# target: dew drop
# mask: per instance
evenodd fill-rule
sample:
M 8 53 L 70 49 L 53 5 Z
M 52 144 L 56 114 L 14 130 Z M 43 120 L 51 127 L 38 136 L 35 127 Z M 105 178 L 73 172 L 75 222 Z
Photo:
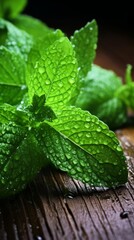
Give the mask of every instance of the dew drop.
M 46 80 L 45 82 L 47 86 L 48 85 L 51 83 L 50 80 Z
M 89 128 L 89 124 L 87 123 L 85 123 L 85 127 L 88 128 Z
M 122 151 L 121 147 L 118 145 L 116 149 L 118 151 Z
M 71 169 L 70 172 L 70 174 L 74 175 L 75 173 L 76 175 L 76 171 L 73 169 Z
M 70 192 L 72 191 L 67 191 L 64 195 L 65 198 L 73 199 L 74 197 L 74 193 Z
M 77 129 L 79 128 L 79 125 L 77 124 L 75 124 L 74 128 Z
M 75 81 L 75 79 L 71 78 L 73 79 L 70 79 L 68 80 L 70 84 L 73 84 Z
M 67 159 L 71 159 L 72 155 L 71 157 L 71 154 L 67 153 L 66 155 Z
M 59 82 L 58 85 L 60 88 L 63 87 L 63 83 L 61 82 Z
M 123 219 L 128 218 L 129 212 L 130 211 L 124 211 L 120 213 L 120 217 Z
M 35 240 L 42 240 L 44 239 L 40 236 L 35 236 Z
M 41 74 L 45 73 L 44 72 L 44 68 L 40 67 L 39 66 L 38 72 Z

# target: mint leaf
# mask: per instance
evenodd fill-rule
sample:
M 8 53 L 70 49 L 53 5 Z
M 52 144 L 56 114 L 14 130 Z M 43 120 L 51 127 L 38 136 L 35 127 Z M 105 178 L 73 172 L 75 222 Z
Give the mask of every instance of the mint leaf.
M 121 78 L 116 75 L 114 71 L 110 70 L 107 70 L 98 66 L 94 64 L 91 71 L 90 70 L 87 76 L 83 81 L 82 86 L 81 88 L 75 104 L 76 106 L 89 111 L 93 114 L 97 116 L 106 123 L 108 124 L 111 129 L 116 128 L 122 125 L 126 120 L 126 107 L 124 103 L 120 100 L 119 99 L 115 99 L 117 95 L 116 93 L 121 86 L 122 86 L 122 82 Z
M 61 30 L 57 29 L 57 30 L 49 32 L 44 36 L 42 38 L 38 39 L 38 43 L 37 41 L 36 44 L 35 48 L 38 49 L 41 54 L 52 44 L 57 40 L 60 40 L 60 38 L 64 37 L 64 34 Z
M 52 32 L 55 30 L 49 27 L 43 22 L 40 20 L 31 16 L 23 14 L 20 14 L 22 15 L 18 15 L 15 19 L 14 18 L 12 22 L 16 27 L 25 31 L 29 34 L 33 36 L 35 40 L 36 39 L 41 39 L 47 35 L 47 34 Z
M 1 38 L 0 43 L 1 45 L 6 47 L 10 52 L 16 54 L 19 58 L 20 56 L 25 60 L 26 62 L 28 54 L 32 46 L 33 42 L 33 41 L 30 35 L 25 32 L 21 30 L 20 30 L 11 23 L 8 21 L 1 19 L 0 20 L 0 32 Z
M 40 122 L 44 121 L 45 119 L 51 121 L 56 118 L 56 116 L 53 111 L 49 106 L 45 106 L 46 99 L 45 95 L 40 96 L 40 97 L 36 95 L 35 94 L 32 101 L 32 105 L 28 106 L 27 109 L 32 115 L 32 123 L 34 119 L 35 123 L 36 121 L 37 127 L 39 123 L 40 125 Z
M 28 108 L 23 111 L 19 110 L 15 107 L 8 104 L 0 105 L 0 165 L 0 196 L 1 198 L 13 195 L 19 192 L 26 187 L 27 184 L 35 177 L 42 167 L 48 164 L 48 160 L 45 159 L 42 150 L 42 146 L 39 144 L 38 137 L 35 130 L 40 123 L 36 121 L 39 117 L 40 110 L 37 115 L 37 111 L 33 112 L 28 109 Z M 50 120 L 50 114 L 52 117 L 52 111 L 47 106 L 41 111 L 45 110 L 46 114 L 46 119 Z M 36 97 L 33 102 L 39 102 Z M 35 106 L 32 107 L 35 108 Z
M 79 73 L 79 75 L 80 79 L 81 79 L 86 76 L 88 72 L 91 68 L 91 66 L 96 54 L 97 41 L 98 35 L 98 27 L 96 21 L 97 20 L 92 20 L 92 21 L 87 23 L 84 27 L 79 30 L 77 30 L 75 31 L 73 36 L 71 36 L 71 41 L 73 45 L 74 49 L 76 53 L 76 57 L 78 61 Z
M 33 52 L 33 54 L 29 56 L 29 59 L 27 71 L 27 84 L 29 91 L 29 97 L 31 102 L 34 95 L 42 96 L 44 93 L 46 97 L 46 104 L 54 108 L 61 107 L 67 103 L 68 103 L 75 90 L 77 83 L 77 63 L 72 46 L 70 42 L 67 37 L 62 37 L 49 46 L 42 54 L 39 52 Z
M 38 137 L 39 141 L 43 147 L 44 154 L 49 158 L 56 167 L 67 172 L 71 176 L 93 186 L 99 186 L 114 187 L 123 184 L 127 181 L 127 167 L 124 154 L 119 142 L 114 132 L 110 131 L 108 127 L 96 117 L 90 114 L 86 111 L 73 107 L 65 107 L 60 111 L 57 110 L 56 115 L 58 117 L 51 122 L 46 121 L 39 126 L 38 133 Z
M 0 104 L 3 103 L 8 103 L 12 105 L 16 105 L 20 103 L 24 95 L 27 91 L 27 89 L 25 85 L 16 85 L 4 83 L 0 83 L 0 93 L 1 91 L 0 98 Z
M 12 0 L 1 0 L 0 3 L 0 18 L 2 18 L 9 19 L 14 18 L 21 12 L 22 12 L 27 3 L 27 0 L 18 0 L 20 1 Z
M 3 84 L 3 88 L 5 83 L 9 85 L 24 85 L 25 83 L 26 63 L 30 49 L 31 49 L 33 42 L 31 37 L 26 33 L 20 30 L 15 27 L 9 22 L 2 19 L 0 21 L 0 35 L 1 33 L 0 42 L 1 46 L 0 47 L 0 73 L 1 71 L 0 78 L 0 83 Z M 7 98 L 6 102 L 10 102 Z M 20 86 L 21 89 L 24 86 Z M 13 88 L 12 86 L 12 91 L 14 91 Z M 11 99 L 10 95 L 9 99 Z M 5 89 L 4 91 L 6 94 Z
M 100 104 L 105 102 L 110 99 L 114 97 L 116 90 L 121 86 L 122 86 L 121 78 L 116 75 L 113 71 L 109 70 L 107 70 L 101 67 L 94 64 L 93 63 L 92 69 L 93 70 L 89 71 L 87 77 L 84 79 L 82 88 L 81 89 L 80 93 L 76 101 L 76 106 L 80 107 L 83 109 L 88 109 L 93 110 Z
M 128 64 L 126 70 L 125 78 L 126 82 L 120 87 L 116 93 L 116 96 L 129 108 L 134 110 L 134 82 L 131 75 L 132 67 L 130 64 Z
M 32 129 L 25 127 L 18 126 L 13 123 L 10 123 L 6 124 L 0 125 L 0 133 L 1 131 L 0 140 L 0 192 L 0 196 L 1 198 L 16 194 L 18 192 L 25 188 L 28 183 L 35 177 L 40 170 L 42 166 L 42 152 L 35 135 Z M 43 164 L 44 166 L 44 161 Z
M 99 105 L 94 112 L 95 115 L 109 126 L 110 128 L 114 130 L 121 126 L 122 125 L 127 122 L 127 109 L 125 104 L 118 98 L 115 97 Z
M 22 111 L 19 107 L 13 106 L 9 104 L 3 103 L 5 104 L 0 104 L 0 123 L 3 124 L 7 124 L 12 122 L 13 123 L 16 125 L 25 126 L 29 127 L 30 123 L 30 120 L 31 114 L 25 110 L 26 111 Z
M 4 84 L 5 83 L 10 84 L 14 84 L 18 85 L 25 84 L 25 68 L 26 66 L 24 61 L 22 57 L 21 57 L 17 54 L 11 52 L 6 48 L 4 46 L 0 46 L 0 79 L 0 83 Z

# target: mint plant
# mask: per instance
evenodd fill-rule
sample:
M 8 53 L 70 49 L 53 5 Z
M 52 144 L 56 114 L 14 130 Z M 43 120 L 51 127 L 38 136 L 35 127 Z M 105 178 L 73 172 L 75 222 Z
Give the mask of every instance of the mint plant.
M 23 14 L 13 15 L 11 9 L 10 19 L 0 19 L 0 30 L 2 34 L 0 36 L 0 66 L 2 74 L 0 80 L 0 88 L 2 92 L 0 99 L 0 198 L 2 198 L 14 195 L 23 190 L 42 168 L 49 164 L 53 164 L 57 168 L 67 172 L 69 176 L 79 180 L 92 186 L 116 187 L 126 183 L 128 178 L 128 172 L 126 160 L 122 147 L 114 132 L 110 130 L 108 126 L 96 116 L 88 111 L 81 109 L 89 103 L 78 106 L 81 99 L 82 90 L 88 76 L 93 72 L 97 74 L 98 68 L 93 64 L 97 44 L 98 28 L 95 20 L 88 23 L 81 29 L 76 31 L 70 39 L 60 30 L 49 29 L 45 24 L 29 16 L 23 16 Z M 117 88 L 123 89 L 118 92 L 117 96 L 121 104 L 117 102 L 118 108 L 122 108 L 121 91 L 125 91 L 128 97 L 128 90 L 124 89 L 121 84 L 120 79 L 112 73 L 107 73 L 108 78 L 107 89 L 110 84 L 110 79 L 113 79 Z M 98 106 L 96 94 L 98 90 L 94 91 L 91 86 L 91 90 L 95 99 L 94 104 Z M 130 71 L 127 71 L 127 80 L 131 85 Z M 42 29 L 42 37 L 39 33 L 37 25 Z M 28 30 L 30 25 L 33 26 L 33 31 Z M 4 6 L 4 12 L 1 16 L 6 17 Z M 123 111 L 121 119 L 126 115 Z M 110 96 L 102 97 L 107 100 Z M 11 8 L 14 12 L 15 5 Z M 118 112 L 115 110 L 114 115 Z M 106 78 L 105 70 L 104 74 Z

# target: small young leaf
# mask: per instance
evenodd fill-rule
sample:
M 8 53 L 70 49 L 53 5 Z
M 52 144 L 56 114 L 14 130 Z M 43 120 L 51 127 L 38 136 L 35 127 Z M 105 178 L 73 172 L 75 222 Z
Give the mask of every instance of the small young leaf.
M 45 95 L 40 96 L 40 97 L 36 95 L 34 95 L 32 103 L 32 105 L 28 106 L 27 109 L 31 114 L 32 112 L 32 119 L 33 117 L 32 122 L 33 120 L 37 121 L 37 126 L 39 121 L 40 122 L 44 121 L 44 119 L 48 120 L 49 121 L 53 121 L 51 120 L 56 118 L 56 117 L 54 113 L 50 107 L 49 106 L 45 106 L 46 99 Z

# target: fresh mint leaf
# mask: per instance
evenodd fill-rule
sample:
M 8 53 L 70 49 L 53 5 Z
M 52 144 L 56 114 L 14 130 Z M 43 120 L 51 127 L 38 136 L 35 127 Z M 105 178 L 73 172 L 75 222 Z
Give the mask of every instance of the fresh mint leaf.
M 0 46 L 0 82 L 2 84 L 10 84 L 21 85 L 25 84 L 25 71 L 26 65 L 23 58 L 19 55 L 10 51 L 5 47 L 4 46 Z
M 33 41 L 30 35 L 24 31 L 21 30 L 14 26 L 11 22 L 1 19 L 0 20 L 0 40 L 1 38 L 0 43 L 1 45 L 6 47 L 10 52 L 15 54 L 19 57 L 22 57 L 26 62 L 28 54 L 32 46 L 33 42 Z
M 61 40 L 59 39 L 65 36 L 63 32 L 60 30 L 59 29 L 49 32 L 42 37 L 43 38 L 38 39 L 38 42 L 36 42 L 36 49 L 38 49 L 42 55 L 43 51 L 44 51 L 52 44 L 57 40 Z
M 26 186 L 38 173 L 48 162 L 43 153 L 41 144 L 39 142 L 38 137 L 36 129 L 40 124 L 40 122 L 41 118 L 39 118 L 41 112 L 40 110 L 37 114 L 37 110 L 35 106 L 36 102 L 39 107 L 39 100 L 37 96 L 34 97 L 33 110 L 30 106 L 23 111 L 19 109 L 14 106 L 7 104 L 0 105 L 0 166 L 0 198 L 8 197 L 15 194 L 19 192 L 26 187 Z M 44 97 L 40 97 L 40 105 L 39 111 L 42 106 L 42 112 L 45 111 L 46 115 L 45 119 L 50 121 L 52 116 L 52 110 L 48 107 L 44 107 L 44 103 L 43 101 Z M 30 168 L 30 173 L 28 172 Z
M 33 52 L 29 57 L 28 65 L 27 70 L 27 84 L 29 91 L 29 97 L 31 102 L 34 95 L 40 96 L 45 94 L 46 98 L 46 104 L 53 107 L 57 108 L 62 106 L 68 103 L 75 90 L 77 83 L 77 63 L 72 46 L 70 42 L 67 37 L 63 37 L 58 40 L 54 41 L 54 43 L 49 46 L 43 53 L 37 52 Z
M 49 106 L 45 106 L 46 99 L 45 95 L 43 95 L 39 97 L 38 95 L 34 95 L 32 102 L 32 105 L 28 106 L 27 109 L 31 114 L 32 112 L 32 122 L 34 118 L 35 121 L 37 121 L 37 126 L 39 121 L 40 122 L 44 121 L 44 119 L 49 120 L 47 121 L 52 121 L 52 119 L 56 118 L 55 114 L 54 113 L 50 107 Z
M 0 196 L 1 198 L 10 196 L 15 194 L 25 188 L 28 183 L 35 177 L 40 170 L 43 164 L 43 167 L 46 161 L 42 162 L 42 151 L 39 145 L 33 130 L 29 128 L 15 125 L 14 123 L 0 124 L 0 133 L 1 131 L 0 140 L 0 180 Z
M 0 104 L 3 103 L 8 103 L 12 105 L 16 105 L 20 103 L 24 95 L 27 91 L 27 89 L 25 85 L 16 85 L 4 83 L 0 83 Z
M 16 125 L 25 126 L 29 127 L 30 123 L 30 120 L 31 114 L 25 110 L 26 111 L 23 111 L 18 107 L 10 105 L 11 104 L 3 103 L 5 104 L 0 104 L 0 123 L 3 124 L 7 124 L 11 122 L 15 124 Z
M 93 62 L 96 54 L 96 50 L 98 37 L 98 27 L 96 21 L 97 20 L 92 20 L 92 21 L 87 23 L 84 27 L 79 30 L 77 30 L 75 31 L 73 36 L 70 37 L 73 46 L 76 53 L 76 57 L 78 61 L 79 73 L 79 78 L 82 79 L 84 78 L 82 77 L 86 77 L 87 74 L 91 68 Z
M 44 38 L 47 34 L 52 32 L 55 30 L 51 28 L 46 25 L 45 23 L 38 19 L 28 15 L 22 14 L 21 14 L 16 17 L 16 18 L 12 20 L 12 22 L 16 27 L 25 31 L 29 34 L 33 36 L 35 40 L 36 39 L 40 39 Z
M 17 0 L 19 1 L 13 0 L 0 0 L 0 18 L 10 19 L 14 18 L 21 12 L 22 12 L 27 3 L 27 0 Z
M 127 181 L 127 167 L 124 154 L 120 144 L 114 132 L 110 131 L 106 124 L 105 124 L 96 117 L 87 112 L 77 108 L 73 107 L 65 107 L 60 111 L 56 111 L 57 118 L 51 122 L 45 121 L 39 126 L 38 133 L 38 137 L 39 141 L 43 147 L 44 154 L 49 158 L 56 167 L 67 172 L 71 176 L 76 179 L 80 180 L 93 186 L 97 186 L 114 187 L 123 184 Z
M 25 93 L 24 88 L 23 88 L 25 84 L 26 64 L 29 52 L 32 46 L 33 42 L 31 36 L 24 32 L 18 29 L 12 24 L 9 22 L 2 19 L 0 19 L 0 45 L 0 73 L 1 71 L 0 78 L 0 82 L 1 88 L 3 85 L 3 90 L 1 96 L 1 101 L 9 102 L 12 104 L 17 104 L 20 99 L 21 98 L 23 93 Z M 15 96 L 13 100 L 10 102 L 10 100 L 13 95 L 17 90 L 18 87 L 19 95 Z M 8 91 L 10 91 L 11 89 L 11 93 L 8 97 Z M 17 96 L 19 97 L 17 101 Z M 7 95 L 7 100 L 6 98 Z
M 94 113 L 97 117 L 107 124 L 110 128 L 114 130 L 118 128 L 122 125 L 126 123 L 127 121 L 127 109 L 125 104 L 119 98 L 115 97 L 99 105 L 96 109 Z
M 76 106 L 89 111 L 93 114 L 97 116 L 106 123 L 108 124 L 111 129 L 116 128 L 120 126 L 125 122 L 126 122 L 127 113 L 125 104 L 119 99 L 117 98 L 116 97 L 118 89 L 122 87 L 122 79 L 116 75 L 114 71 L 105 69 L 93 64 L 92 69 L 87 75 L 87 76 L 83 81 L 82 86 L 81 88 L 75 104 Z
M 109 70 L 107 70 L 97 65 L 93 64 L 92 69 L 93 70 L 89 71 L 87 77 L 84 79 L 82 88 L 81 89 L 80 93 L 76 101 L 76 106 L 83 108 L 81 109 L 86 109 L 90 108 L 92 110 L 98 106 L 98 105 L 103 103 L 112 98 L 113 98 L 114 95 L 117 89 L 122 86 L 121 78 L 118 77 L 113 71 Z
M 134 82 L 131 75 L 132 67 L 130 64 L 128 64 L 126 70 L 125 79 L 125 83 L 120 87 L 116 93 L 117 97 L 128 107 L 126 108 L 133 109 L 134 111 Z

